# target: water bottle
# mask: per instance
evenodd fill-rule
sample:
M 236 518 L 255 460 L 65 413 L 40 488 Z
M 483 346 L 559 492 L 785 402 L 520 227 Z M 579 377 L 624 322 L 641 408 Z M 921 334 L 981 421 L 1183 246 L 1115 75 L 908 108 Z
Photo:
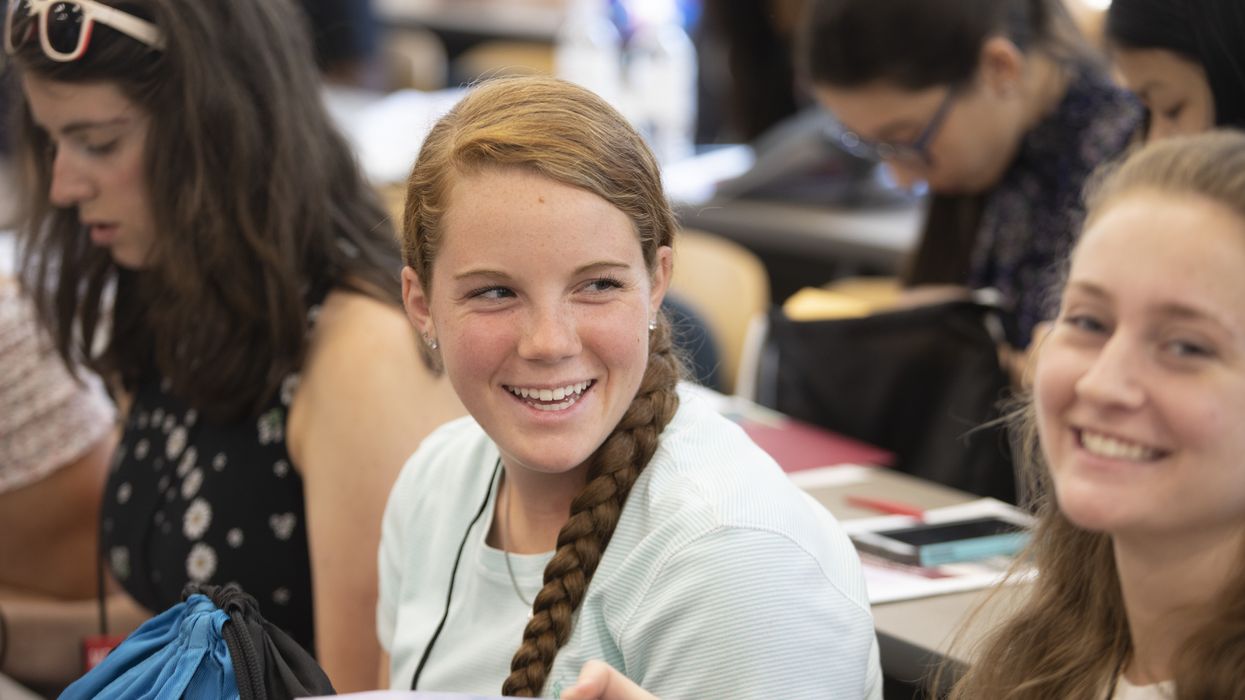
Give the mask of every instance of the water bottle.
M 697 82 L 697 60 L 695 46 L 682 27 L 682 15 L 675 0 L 645 0 L 631 3 L 635 29 L 627 45 L 628 85 L 632 121 L 646 137 L 660 163 L 670 163 L 692 155 L 695 131 Z
M 621 59 L 621 41 L 619 33 L 609 16 L 609 0 L 573 0 L 569 4 L 566 20 L 560 27 L 556 37 L 555 68 L 559 77 L 591 90 L 616 107 L 621 107 L 622 98 Z

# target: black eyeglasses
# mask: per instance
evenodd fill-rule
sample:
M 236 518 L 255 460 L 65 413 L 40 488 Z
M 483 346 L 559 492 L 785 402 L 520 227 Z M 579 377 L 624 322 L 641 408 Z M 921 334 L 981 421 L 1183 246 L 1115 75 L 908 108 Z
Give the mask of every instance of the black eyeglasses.
M 957 86 L 952 86 L 923 130 L 913 141 L 906 143 L 898 143 L 869 140 L 840 125 L 837 129 L 838 143 L 849 153 L 870 160 L 891 162 L 902 166 L 918 168 L 929 168 L 933 163 L 928 149 L 942 126 L 959 91 Z
M 154 24 L 123 11 L 94 0 L 10 0 L 4 27 L 6 55 L 11 55 L 37 32 L 44 53 L 49 59 L 60 62 L 74 61 L 82 57 L 88 47 L 94 24 L 99 22 L 155 49 L 164 48 L 164 36 Z

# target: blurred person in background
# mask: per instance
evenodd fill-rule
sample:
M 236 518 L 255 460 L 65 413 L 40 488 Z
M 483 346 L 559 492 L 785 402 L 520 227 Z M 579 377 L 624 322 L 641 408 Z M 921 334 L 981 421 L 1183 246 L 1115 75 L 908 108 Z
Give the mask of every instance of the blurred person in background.
M 1129 89 L 1135 92 L 1148 111 L 1146 138 L 1155 139 L 1182 134 L 1194 134 L 1218 125 L 1245 129 L 1245 4 L 1237 0 L 1114 0 L 1106 12 L 1105 34 L 1115 67 Z
M 23 279 L 63 358 L 81 356 L 118 390 L 124 430 L 102 502 L 101 541 L 106 570 L 136 606 L 155 613 L 179 601 L 184 583 L 237 583 L 259 601 L 263 615 L 313 652 L 340 691 L 374 687 L 379 651 L 371 624 L 376 599 L 375 557 L 383 505 L 400 466 L 430 429 L 461 410 L 447 385 L 420 361 L 418 347 L 400 309 L 400 257 L 387 215 L 325 111 L 305 19 L 291 0 L 134 0 L 121 4 L 20 0 L 6 14 L 4 45 L 21 86 L 16 130 L 23 208 L 18 230 L 24 244 Z M 5 672 L 71 677 L 77 670 L 78 641 L 96 619 L 38 607 L 0 604 L 7 621 Z
M 801 60 L 817 98 L 841 124 L 841 141 L 850 150 L 885 162 L 899 184 L 926 183 L 934 196 L 923 233 L 904 280 L 909 287 L 945 286 L 934 298 L 956 295 L 967 289 L 995 288 L 1017 320 L 1006 342 L 1016 350 L 1027 349 L 1035 326 L 1048 316 L 1047 296 L 1055 263 L 1067 256 L 1084 215 L 1079 192 L 1093 168 L 1125 150 L 1143 115 L 1135 99 L 1112 83 L 1104 66 L 1082 38 L 1060 0 L 957 0 L 948 3 L 919 0 L 811 0 L 800 48 Z

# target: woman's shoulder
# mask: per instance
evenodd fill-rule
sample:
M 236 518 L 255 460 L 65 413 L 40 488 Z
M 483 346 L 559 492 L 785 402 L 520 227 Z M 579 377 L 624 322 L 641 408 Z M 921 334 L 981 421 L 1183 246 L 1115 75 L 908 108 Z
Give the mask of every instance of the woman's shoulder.
M 1117 84 L 1106 74 L 1099 72 L 1086 72 L 1074 80 L 1070 89 L 1071 96 L 1068 109 L 1075 111 L 1073 118 L 1085 125 L 1080 130 L 1082 156 L 1096 167 L 1102 160 L 1112 158 L 1124 151 L 1133 141 L 1143 124 L 1145 115 L 1144 107 L 1134 95 Z
M 680 404 L 675 416 L 661 435 L 658 448 L 645 472 L 649 479 L 660 483 L 662 489 L 676 488 L 680 484 L 693 489 L 705 499 L 718 500 L 720 495 L 760 488 L 766 490 L 776 489 L 786 495 L 794 490 L 786 476 L 771 456 L 754 443 L 740 426 L 720 413 L 705 393 L 689 385 L 682 385 L 679 391 Z
M 404 464 L 393 490 L 394 497 L 404 499 L 431 494 L 440 500 L 460 491 L 473 493 L 483 488 L 482 483 L 490 478 L 491 474 L 485 467 L 495 462 L 498 457 L 497 448 L 474 418 L 468 415 L 444 423 L 429 434 Z
M 831 538 L 836 549 L 840 534 L 832 516 L 796 487 L 771 457 L 754 443 L 740 427 L 718 413 L 706 399 L 694 392 L 681 391 L 679 412 L 663 434 L 658 450 L 636 484 L 627 505 L 650 532 L 662 531 L 661 538 L 675 537 L 691 540 L 706 533 L 730 530 L 768 533 L 814 552 L 824 551 Z

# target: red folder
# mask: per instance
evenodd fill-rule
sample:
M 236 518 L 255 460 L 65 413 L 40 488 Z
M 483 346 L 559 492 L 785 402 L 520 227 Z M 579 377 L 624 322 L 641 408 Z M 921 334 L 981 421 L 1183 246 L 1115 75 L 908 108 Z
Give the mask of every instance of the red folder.
M 888 451 L 757 406 L 742 412 L 731 411 L 724 414 L 736 423 L 787 472 L 839 464 L 853 464 L 879 466 L 892 466 L 895 456 Z

